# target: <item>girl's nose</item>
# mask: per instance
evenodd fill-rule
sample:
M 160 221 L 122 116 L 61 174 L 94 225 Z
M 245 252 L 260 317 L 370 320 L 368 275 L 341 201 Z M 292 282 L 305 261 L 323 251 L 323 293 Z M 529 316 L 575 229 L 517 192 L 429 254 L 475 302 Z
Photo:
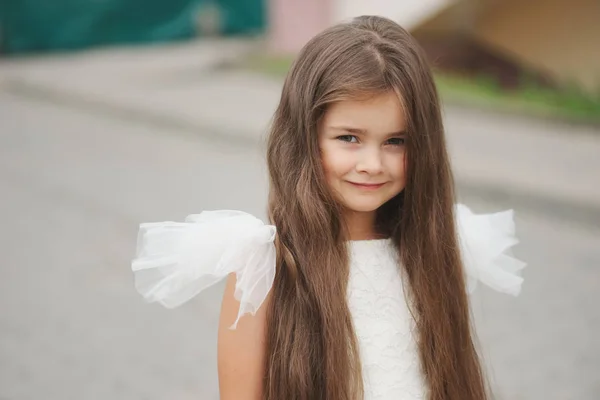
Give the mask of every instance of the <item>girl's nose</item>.
M 358 172 L 363 172 L 371 174 L 376 174 L 382 172 L 382 164 L 381 155 L 379 149 L 364 149 L 359 156 L 356 168 Z

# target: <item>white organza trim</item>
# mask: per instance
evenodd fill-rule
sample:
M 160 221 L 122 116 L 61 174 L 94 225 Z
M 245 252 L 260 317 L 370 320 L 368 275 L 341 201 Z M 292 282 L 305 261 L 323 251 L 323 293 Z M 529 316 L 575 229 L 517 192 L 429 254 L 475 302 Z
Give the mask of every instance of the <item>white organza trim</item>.
M 474 292 L 478 281 L 500 292 L 517 296 L 520 292 L 523 279 L 519 273 L 527 264 L 511 256 L 509 252 L 511 247 L 518 243 L 516 236 L 512 210 L 491 214 L 474 214 L 466 205 L 456 204 L 455 209 L 458 232 L 462 256 L 465 269 L 468 292 Z
M 274 226 L 265 224 L 260 220 L 249 214 L 240 211 L 218 210 L 188 216 L 184 223 L 172 222 L 146 223 L 140 225 L 136 257 L 132 263 L 136 289 L 147 301 L 160 303 L 169 308 L 176 307 L 189 300 L 203 290 L 225 278 L 231 273 L 236 273 L 237 279 L 235 297 L 240 303 L 238 315 L 232 327 L 235 328 L 241 316 L 247 313 L 255 314 L 265 299 L 273 284 L 275 274 L 276 262 L 274 241 L 276 230 Z
M 239 320 L 246 313 L 255 314 L 262 304 L 273 285 L 276 268 L 276 257 L 274 243 L 276 228 L 242 211 L 218 210 L 188 216 L 184 223 L 172 222 L 146 223 L 140 225 L 136 257 L 132 263 L 136 289 L 148 302 L 158 302 L 169 308 L 176 307 L 188 301 L 203 290 L 227 277 L 231 273 L 235 273 L 237 278 L 235 297 L 241 304 L 232 329 L 236 327 Z M 500 292 L 515 295 L 519 294 L 523 280 L 519 272 L 526 264 L 506 253 L 519 241 L 515 237 L 512 211 L 490 214 L 476 215 L 466 206 L 457 203 L 455 211 L 458 231 L 468 290 L 472 293 L 479 281 Z

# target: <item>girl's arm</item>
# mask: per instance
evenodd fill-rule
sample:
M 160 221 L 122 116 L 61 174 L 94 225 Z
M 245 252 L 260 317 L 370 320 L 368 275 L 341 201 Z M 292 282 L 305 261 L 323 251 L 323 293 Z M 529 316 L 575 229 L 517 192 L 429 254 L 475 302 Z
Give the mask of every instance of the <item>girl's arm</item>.
M 255 315 L 240 319 L 235 330 L 229 329 L 236 319 L 240 304 L 234 297 L 236 277 L 233 273 L 228 276 L 222 303 L 219 325 L 218 340 L 218 369 L 220 396 L 220 400 L 261 400 L 263 396 L 263 388 L 265 356 L 266 312 L 270 299 L 269 295 Z

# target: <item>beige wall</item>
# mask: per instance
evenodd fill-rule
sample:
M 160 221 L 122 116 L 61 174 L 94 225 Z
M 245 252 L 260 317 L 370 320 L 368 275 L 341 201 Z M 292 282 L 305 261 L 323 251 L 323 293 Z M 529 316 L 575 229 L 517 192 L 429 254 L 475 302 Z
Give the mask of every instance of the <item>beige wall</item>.
M 589 90 L 600 92 L 600 0 L 464 0 L 459 4 L 446 10 L 413 31 L 414 35 L 454 34 L 460 32 L 470 35 L 476 40 L 504 53 L 518 62 L 549 73 L 560 81 L 567 82 L 575 82 Z
M 333 0 L 333 22 L 345 21 L 360 15 L 380 15 L 394 20 L 404 27 L 409 30 L 413 28 L 441 10 L 460 0 Z
M 495 47 L 512 53 L 527 63 L 547 70 L 562 80 L 569 81 L 575 80 L 587 88 L 600 92 L 600 0 L 506 0 L 488 9 L 478 18 L 475 29 L 476 38 Z
M 452 35 L 458 33 L 471 34 L 474 28 L 478 16 L 483 8 L 488 7 L 490 2 L 495 0 L 462 0 L 457 2 L 453 2 L 450 6 L 442 10 L 420 25 L 416 27 L 411 31 L 415 36 L 446 35 Z
M 424 20 L 437 13 L 442 9 L 459 0 L 269 0 L 269 26 L 270 48 L 273 52 L 294 54 L 313 36 L 330 25 L 364 14 L 372 14 L 385 16 L 398 22 L 406 28 L 410 29 Z

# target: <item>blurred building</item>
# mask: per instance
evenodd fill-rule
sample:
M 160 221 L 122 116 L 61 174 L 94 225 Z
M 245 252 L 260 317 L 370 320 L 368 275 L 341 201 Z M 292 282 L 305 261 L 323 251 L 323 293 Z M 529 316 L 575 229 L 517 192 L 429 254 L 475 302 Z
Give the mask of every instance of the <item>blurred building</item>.
M 446 0 L 306 0 L 301 2 L 294 0 L 270 0 L 271 45 L 275 51 L 292 53 L 298 50 L 308 39 L 326 26 L 364 14 L 383 15 L 398 22 L 412 33 L 424 46 L 436 66 L 465 73 L 484 74 L 496 77 L 503 86 L 513 86 L 525 79 L 544 85 L 575 85 L 591 91 L 600 92 L 600 2 L 596 0 Z

